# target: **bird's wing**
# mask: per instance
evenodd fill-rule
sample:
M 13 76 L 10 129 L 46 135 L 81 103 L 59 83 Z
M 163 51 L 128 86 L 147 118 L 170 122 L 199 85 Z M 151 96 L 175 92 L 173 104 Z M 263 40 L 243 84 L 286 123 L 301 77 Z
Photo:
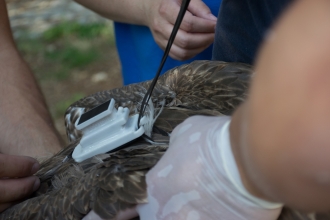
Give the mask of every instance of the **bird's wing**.
M 166 150 L 168 145 L 155 145 L 138 138 L 126 148 L 115 152 L 96 156 L 80 163 L 76 163 L 70 156 L 81 135 L 74 127 L 74 123 L 82 113 L 112 98 L 121 106 L 127 107 L 135 114 L 139 109 L 143 96 L 150 84 L 150 80 L 143 83 L 133 84 L 122 88 L 100 92 L 85 98 L 71 105 L 67 111 L 66 124 L 68 131 L 74 141 L 66 148 L 48 160 L 42 163 L 40 170 L 37 174 L 41 180 L 41 187 L 31 198 L 8 209 L 0 215 L 0 219 L 80 219 L 92 209 L 103 218 L 114 219 L 118 212 L 131 207 L 138 203 L 146 202 L 146 192 L 145 175 L 150 168 L 154 166 Z M 215 115 L 230 114 L 247 96 L 248 83 L 252 73 L 252 66 L 236 63 L 228 63 L 217 61 L 197 61 L 173 69 L 160 77 L 152 96 L 153 103 L 157 106 L 157 101 L 166 100 L 165 108 L 155 123 L 153 137 L 155 141 L 168 142 L 168 133 L 189 116 L 200 114 L 205 115 Z M 330 219 L 330 213 L 309 215 L 284 207 L 279 220 L 317 220 Z
M 155 107 L 159 107 L 159 102 L 165 100 L 165 106 L 171 106 L 175 107 L 179 106 L 195 110 L 208 109 L 217 111 L 223 114 L 231 114 L 236 107 L 247 97 L 247 90 L 253 70 L 250 65 L 239 63 L 228 63 L 220 61 L 194 61 L 194 62 L 177 67 L 170 70 L 160 77 L 155 87 L 151 97 Z M 65 122 L 68 136 L 70 141 L 74 141 L 80 138 L 82 134 L 75 128 L 74 124 L 81 114 L 98 105 L 112 98 L 116 101 L 116 107 L 120 106 L 129 108 L 132 114 L 139 113 L 141 102 L 151 83 L 150 81 L 140 83 L 132 84 L 124 87 L 105 91 L 102 91 L 86 97 L 72 104 L 66 111 Z

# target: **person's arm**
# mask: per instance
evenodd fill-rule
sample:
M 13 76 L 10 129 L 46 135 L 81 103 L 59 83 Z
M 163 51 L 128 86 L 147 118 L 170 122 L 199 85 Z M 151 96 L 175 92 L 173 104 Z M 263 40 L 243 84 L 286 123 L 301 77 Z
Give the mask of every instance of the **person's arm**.
M 140 25 L 144 25 L 149 27 L 157 44 L 164 50 L 166 46 L 181 5 L 181 1 L 177 0 L 136 0 L 132 1 L 128 0 L 115 0 L 111 1 L 103 0 L 75 0 L 75 1 L 100 14 L 105 17 L 115 21 Z M 178 60 L 185 60 L 193 57 L 205 49 L 213 43 L 215 26 L 216 22 L 216 17 L 212 15 L 210 9 L 200 0 L 191 0 L 189 7 L 172 47 L 170 53 L 171 57 Z
M 330 0 L 312 1 L 304 0 L 294 3 L 269 34 L 268 38 L 260 52 L 256 67 L 256 72 L 251 88 L 249 100 L 234 114 L 231 129 L 231 141 L 237 163 L 240 168 L 242 178 L 245 185 L 252 194 L 270 201 L 281 202 L 294 208 L 310 211 L 320 211 L 329 210 L 330 206 L 330 69 Z
M 54 128 L 43 97 L 31 72 L 26 64 L 20 56 L 16 48 L 14 41 L 12 37 L 7 14 L 6 5 L 5 0 L 0 0 L 0 165 L 0 212 L 20 201 L 39 188 L 40 181 L 37 177 L 33 175 L 39 168 L 39 162 L 31 157 L 15 155 L 26 155 L 41 159 L 45 159 L 61 149 L 59 136 Z
M 6 4 L 4 0 L 0 0 L 0 91 L 0 153 L 5 154 L 20 155 L 24 155 L 41 158 L 52 155 L 61 149 L 60 139 L 54 127 L 43 97 L 37 84 L 30 70 L 17 51 L 11 32 L 7 15 Z
M 148 173 L 146 177 L 148 188 L 148 204 L 137 206 L 141 219 L 184 219 L 194 216 L 204 219 L 277 219 L 282 204 L 305 211 L 328 211 L 330 207 L 330 97 L 330 2 L 326 0 L 317 1 L 301 0 L 292 5 L 269 34 L 268 39 L 261 50 L 257 62 L 249 98 L 234 114 L 231 120 L 227 117 L 193 116 L 175 128 L 171 135 L 169 148 L 162 158 Z

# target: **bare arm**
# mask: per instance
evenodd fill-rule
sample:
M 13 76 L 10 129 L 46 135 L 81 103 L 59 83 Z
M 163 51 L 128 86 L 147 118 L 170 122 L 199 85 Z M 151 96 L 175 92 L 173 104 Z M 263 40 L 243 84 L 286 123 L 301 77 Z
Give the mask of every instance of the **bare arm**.
M 89 8 L 105 17 L 115 21 L 126 23 L 148 26 L 150 29 L 157 44 L 163 49 L 165 49 L 168 40 L 177 16 L 180 8 L 181 0 L 115 0 L 111 1 L 105 0 L 74 0 L 77 2 Z M 191 0 L 190 5 L 183 21 L 172 48 L 170 54 L 173 59 L 184 60 L 191 58 L 205 49 L 213 43 L 216 18 L 211 13 L 209 8 L 200 0 Z
M 146 21 L 145 22 L 144 4 L 144 0 L 134 0 L 136 1 L 124 0 L 120 1 L 120 0 L 109 1 L 105 0 L 98 0 L 94 1 L 90 0 L 74 0 L 84 6 L 109 19 L 120 22 L 141 25 L 145 25 Z
M 330 92 L 330 2 L 326 0 L 316 1 L 303 0 L 297 2 L 287 11 L 274 28 L 260 52 L 256 67 L 256 75 L 252 85 L 249 99 L 234 115 L 231 128 L 232 136 L 232 147 L 244 182 L 249 191 L 258 196 L 273 201 L 282 202 L 292 207 L 310 211 L 329 210 L 330 206 Z
M 15 46 L 11 33 L 8 20 L 5 2 L 4 0 L 0 0 L 0 78 L 0 152 L 5 154 L 26 155 L 36 157 L 50 156 L 60 150 L 60 141 L 54 128 L 43 97 L 37 84 L 30 70 L 19 54 Z

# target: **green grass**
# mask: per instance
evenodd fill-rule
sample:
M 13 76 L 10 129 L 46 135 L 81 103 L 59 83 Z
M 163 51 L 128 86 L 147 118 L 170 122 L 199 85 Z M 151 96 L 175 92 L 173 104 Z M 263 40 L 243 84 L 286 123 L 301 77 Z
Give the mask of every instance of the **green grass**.
M 70 69 L 69 69 L 65 67 L 60 67 L 60 68 L 52 70 L 49 71 L 44 73 L 37 78 L 40 80 L 48 80 L 63 81 L 69 78 L 70 76 Z
M 105 38 L 109 38 L 113 37 L 113 33 L 112 28 L 105 24 L 86 24 L 84 25 L 76 23 L 69 22 L 65 22 L 58 25 L 44 32 L 43 36 L 42 36 L 44 40 L 49 41 L 54 41 L 62 38 L 73 37 L 79 38 L 90 39 L 98 37 Z
M 37 68 L 33 69 L 39 80 L 55 80 L 60 81 L 68 79 L 71 72 L 85 68 L 102 58 L 100 52 L 100 48 L 110 47 L 114 46 L 114 35 L 112 26 L 106 23 L 88 24 L 81 24 L 69 22 L 65 22 L 57 25 L 44 32 L 41 36 L 32 39 L 21 37 L 17 40 L 17 44 L 20 51 L 27 56 L 29 56 L 30 60 L 35 60 Z
M 96 50 L 92 49 L 89 49 L 85 50 L 79 49 L 73 46 L 67 46 L 60 50 L 55 50 L 50 52 L 46 52 L 46 58 L 51 61 L 60 63 L 60 64 L 68 67 L 71 68 L 83 67 L 91 63 L 97 59 L 99 55 Z
M 44 46 L 45 46 L 44 43 L 36 39 L 18 39 L 17 41 L 17 45 L 19 50 L 24 53 L 34 53 L 43 51 L 45 49 Z

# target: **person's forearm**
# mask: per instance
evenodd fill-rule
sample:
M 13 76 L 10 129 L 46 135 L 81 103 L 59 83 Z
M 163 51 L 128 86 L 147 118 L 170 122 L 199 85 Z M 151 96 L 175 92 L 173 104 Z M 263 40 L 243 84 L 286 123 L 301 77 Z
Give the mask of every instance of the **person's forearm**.
M 147 25 L 146 20 L 145 8 L 144 4 L 149 2 L 142 0 L 114 0 L 110 1 L 106 0 L 74 0 L 78 3 L 109 19 L 120 22 L 141 25 Z
M 5 154 L 26 155 L 34 157 L 39 157 L 48 156 L 57 152 L 60 148 L 60 143 L 59 138 L 54 128 L 45 103 L 43 98 L 30 70 L 24 61 L 19 56 L 16 51 L 8 51 L 0 51 L 0 138 L 0 152 Z
M 0 0 L 0 65 L 0 153 L 8 154 L 25 155 L 36 157 L 41 157 L 48 156 L 55 153 L 61 149 L 60 139 L 53 125 L 43 97 L 37 84 L 30 70 L 27 65 L 20 56 L 14 44 L 10 30 L 4 1 Z
M 329 113 L 330 105 L 329 97 L 330 91 L 330 28 L 329 24 L 330 16 L 330 2 L 326 0 L 316 2 L 305 0 L 296 2 L 270 33 L 268 40 L 260 51 L 256 66 L 256 73 L 251 88 L 249 100 L 233 115 L 233 124 L 231 128 L 234 154 L 247 188 L 255 195 L 276 202 L 282 202 L 292 207 L 307 210 L 328 210 L 330 206 L 330 164 L 329 160 L 330 144 L 330 117 Z

